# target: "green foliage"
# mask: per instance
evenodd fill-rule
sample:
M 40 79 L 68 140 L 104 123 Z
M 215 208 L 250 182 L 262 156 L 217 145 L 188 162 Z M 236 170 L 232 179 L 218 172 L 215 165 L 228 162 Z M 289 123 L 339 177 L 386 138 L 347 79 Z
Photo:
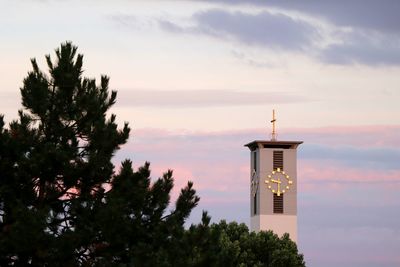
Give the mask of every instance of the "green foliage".
M 222 221 L 220 223 L 209 225 L 210 219 L 206 213 L 203 213 L 202 223 L 196 225 L 192 225 L 185 233 L 183 244 L 187 244 L 184 248 L 182 258 L 187 261 L 183 264 L 180 262 L 172 266 L 264 266 L 279 267 L 283 266 L 300 267 L 305 266 L 304 260 L 302 255 L 298 253 L 296 244 L 291 240 L 287 234 L 280 238 L 275 234 L 270 231 L 267 232 L 263 231 L 257 233 L 249 231 L 245 224 L 229 223 Z
M 128 139 L 130 130 L 126 122 L 122 129 L 118 129 L 115 114 L 106 115 L 115 102 L 117 93 L 108 89 L 109 78 L 103 75 L 98 85 L 95 79 L 89 79 L 82 76 L 83 57 L 71 43 L 67 42 L 57 49 L 55 61 L 46 55 L 48 74 L 40 70 L 35 59 L 32 59 L 32 69 L 24 80 L 21 90 L 23 109 L 19 111 L 19 118 L 6 127 L 2 116 L 0 116 L 0 266 L 276 266 L 304 266 L 302 255 L 298 254 L 296 245 L 286 236 L 279 238 L 270 232 L 250 233 L 245 225 L 222 222 L 210 225 L 210 217 L 204 212 L 201 223 L 186 230 L 183 224 L 199 201 L 191 181 L 182 189 L 174 205 L 170 203 L 170 194 L 173 187 L 173 174 L 170 169 L 160 178 L 152 182 L 149 162 L 134 171 L 130 160 L 123 161 L 119 172 L 115 173 L 111 159 L 116 152 Z

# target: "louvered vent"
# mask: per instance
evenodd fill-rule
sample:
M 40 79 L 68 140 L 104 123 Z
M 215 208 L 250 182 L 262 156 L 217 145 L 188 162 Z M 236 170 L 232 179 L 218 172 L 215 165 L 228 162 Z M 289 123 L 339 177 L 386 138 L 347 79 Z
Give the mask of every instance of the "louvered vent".
M 277 168 L 281 168 L 279 169 L 283 170 L 283 151 L 273 151 L 273 169 L 276 170 Z
M 284 209 L 283 208 L 283 195 L 282 193 L 279 197 L 277 194 L 274 194 L 273 197 L 273 212 L 276 213 L 283 213 Z

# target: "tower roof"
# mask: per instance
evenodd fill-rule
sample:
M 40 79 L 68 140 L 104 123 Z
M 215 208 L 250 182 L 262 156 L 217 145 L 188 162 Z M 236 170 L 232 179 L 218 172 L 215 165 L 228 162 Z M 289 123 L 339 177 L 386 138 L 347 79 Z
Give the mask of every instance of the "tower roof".
M 272 141 L 260 140 L 256 140 L 244 145 L 246 146 L 251 150 L 253 151 L 254 150 L 257 148 L 273 148 L 292 149 L 296 149 L 299 145 L 303 143 L 303 141 Z

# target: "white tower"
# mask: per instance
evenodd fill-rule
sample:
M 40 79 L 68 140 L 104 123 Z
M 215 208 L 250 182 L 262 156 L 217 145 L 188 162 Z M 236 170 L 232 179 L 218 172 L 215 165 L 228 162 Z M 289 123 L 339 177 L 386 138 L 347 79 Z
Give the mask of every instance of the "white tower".
M 285 233 L 289 233 L 290 238 L 297 243 L 297 146 L 304 142 L 300 141 L 278 141 L 276 137 L 275 124 L 275 113 L 273 110 L 273 119 L 271 120 L 273 131 L 272 130 L 271 140 L 256 140 L 245 145 L 250 149 L 251 161 L 250 165 L 251 169 L 251 175 L 250 179 L 251 183 L 250 198 L 251 208 L 250 206 L 251 216 L 250 227 L 251 231 L 270 230 L 281 236 Z

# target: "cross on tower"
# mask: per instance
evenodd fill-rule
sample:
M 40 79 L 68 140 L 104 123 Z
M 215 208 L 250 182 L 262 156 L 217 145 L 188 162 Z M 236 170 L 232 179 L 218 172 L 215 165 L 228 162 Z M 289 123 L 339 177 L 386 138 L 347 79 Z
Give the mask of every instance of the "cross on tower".
M 256 140 L 245 145 L 250 149 L 250 196 L 250 227 L 251 231 L 270 230 L 281 236 L 285 233 L 289 233 L 292 240 L 296 242 L 297 238 L 297 147 L 304 142 L 300 141 L 289 141 L 277 140 L 275 110 L 273 110 L 272 119 L 272 132 L 270 140 Z
M 276 120 L 275 115 L 275 111 L 273 108 L 272 117 L 272 121 L 271 119 L 272 127 L 271 141 L 275 141 L 277 140 L 276 135 L 276 130 L 275 126 L 276 128 L 275 124 Z

